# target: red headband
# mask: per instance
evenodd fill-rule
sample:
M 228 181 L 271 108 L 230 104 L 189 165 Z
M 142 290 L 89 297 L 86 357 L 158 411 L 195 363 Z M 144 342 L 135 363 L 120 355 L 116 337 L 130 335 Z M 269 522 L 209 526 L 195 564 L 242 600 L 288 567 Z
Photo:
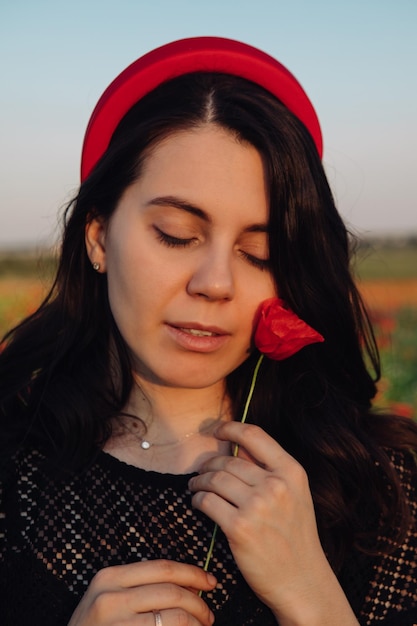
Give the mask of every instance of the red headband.
M 125 114 L 144 96 L 165 81 L 185 74 L 200 71 L 225 73 L 242 77 L 260 85 L 275 96 L 306 126 L 314 140 L 320 157 L 322 156 L 322 137 L 318 118 L 308 96 L 293 75 L 280 63 L 265 53 L 249 45 L 232 40 L 215 37 L 197 37 L 173 42 L 151 51 L 128 66 L 109 86 L 99 100 L 89 121 L 84 140 L 81 165 L 81 181 L 86 178 L 107 149 L 113 133 Z

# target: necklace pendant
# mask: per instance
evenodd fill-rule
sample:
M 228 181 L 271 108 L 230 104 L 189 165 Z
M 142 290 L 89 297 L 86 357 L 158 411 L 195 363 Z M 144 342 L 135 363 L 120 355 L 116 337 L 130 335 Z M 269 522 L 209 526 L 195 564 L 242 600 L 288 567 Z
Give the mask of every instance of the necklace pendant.
M 143 450 L 147 450 L 150 449 L 151 445 L 152 445 L 149 441 L 145 440 L 143 440 L 140 445 Z

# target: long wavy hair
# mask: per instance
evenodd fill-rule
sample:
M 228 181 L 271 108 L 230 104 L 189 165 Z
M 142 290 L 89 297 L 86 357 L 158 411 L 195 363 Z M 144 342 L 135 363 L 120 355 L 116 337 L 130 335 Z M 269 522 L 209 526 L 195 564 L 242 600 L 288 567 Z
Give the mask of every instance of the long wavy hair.
M 219 125 L 258 149 L 264 161 L 270 197 L 269 238 L 271 269 L 280 295 L 301 318 L 325 336 L 325 343 L 308 346 L 289 359 L 280 363 L 264 360 L 248 418 L 263 427 L 301 463 L 308 473 L 322 542 L 335 569 L 339 567 L 347 550 L 354 545 L 365 551 L 376 541 L 376 524 L 369 528 L 369 519 L 377 520 L 388 529 L 395 521 L 399 542 L 409 524 L 408 508 L 396 474 L 384 449 L 387 444 L 398 449 L 417 448 L 417 429 L 410 421 L 372 414 L 371 405 L 379 375 L 378 353 L 369 321 L 351 273 L 351 241 L 336 207 L 315 145 L 304 125 L 267 91 L 243 79 L 215 73 L 196 73 L 169 80 L 138 102 L 118 125 L 109 147 L 65 212 L 62 246 L 56 278 L 50 293 L 36 312 L 6 335 L 0 357 L 0 412 L 3 454 L 11 454 L 20 446 L 37 446 L 63 471 L 81 471 L 111 435 L 113 418 L 122 412 L 133 384 L 129 354 L 113 319 L 108 300 L 106 275 L 97 274 L 91 267 L 84 243 L 85 225 L 93 218 L 109 219 L 125 189 L 139 177 L 147 154 L 157 143 L 172 133 L 210 123 Z M 257 355 L 253 353 L 226 381 L 236 419 L 240 416 Z

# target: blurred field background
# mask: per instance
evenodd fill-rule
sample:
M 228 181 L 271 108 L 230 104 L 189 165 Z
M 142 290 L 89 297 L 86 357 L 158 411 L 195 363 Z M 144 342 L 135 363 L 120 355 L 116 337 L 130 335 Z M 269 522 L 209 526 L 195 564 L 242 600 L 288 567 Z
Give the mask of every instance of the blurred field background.
M 374 325 L 382 360 L 382 373 L 376 405 L 382 408 L 389 408 L 404 416 L 417 419 L 417 237 L 404 238 L 370 239 L 361 243 L 357 250 L 354 270 L 357 277 L 358 285 L 364 298 Z M 55 260 L 52 252 L 47 251 L 0 251 L 0 337 L 24 317 L 34 311 L 50 287 L 54 272 Z

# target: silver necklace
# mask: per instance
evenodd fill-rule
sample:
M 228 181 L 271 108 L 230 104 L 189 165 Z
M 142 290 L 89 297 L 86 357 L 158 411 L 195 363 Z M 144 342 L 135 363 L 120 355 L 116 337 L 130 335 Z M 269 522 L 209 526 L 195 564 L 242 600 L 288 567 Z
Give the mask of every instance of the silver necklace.
M 211 421 L 208 425 L 203 428 L 201 428 L 197 431 L 194 431 L 186 434 L 182 437 L 178 439 L 162 443 L 152 442 L 147 438 L 142 437 L 132 429 L 128 428 L 129 432 L 137 438 L 140 442 L 140 446 L 143 450 L 147 451 L 153 447 L 157 447 L 174 446 L 179 444 L 197 435 L 210 435 L 221 420 L 224 414 L 221 414 L 215 419 L 208 418 L 208 419 L 204 421 Z

